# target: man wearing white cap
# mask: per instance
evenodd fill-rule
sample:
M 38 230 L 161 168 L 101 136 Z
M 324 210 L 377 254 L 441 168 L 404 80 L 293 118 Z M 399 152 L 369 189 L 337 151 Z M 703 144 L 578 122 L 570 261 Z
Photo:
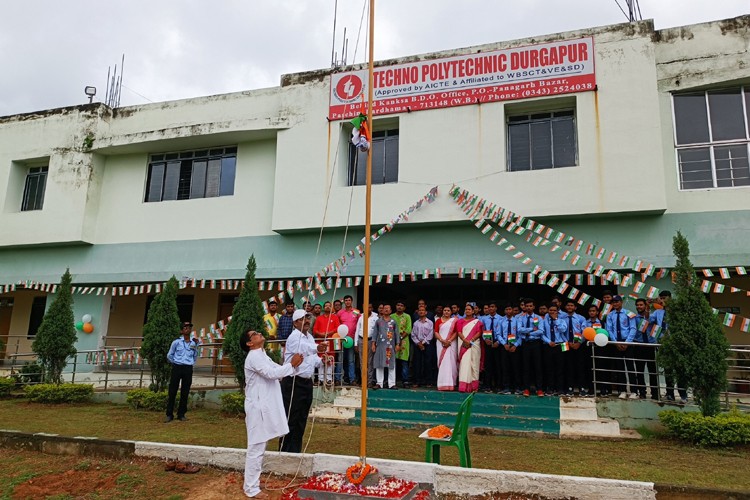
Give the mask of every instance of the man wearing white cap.
M 280 439 L 280 452 L 300 453 L 302 449 L 302 441 L 313 397 L 313 377 L 316 368 L 320 366 L 322 362 L 318 354 L 318 349 L 313 336 L 309 333 L 311 317 L 304 309 L 299 309 L 294 312 L 292 317 L 294 329 L 287 339 L 284 352 L 284 364 L 289 363 L 295 354 L 299 354 L 304 358 L 294 376 L 286 376 L 281 383 L 283 401 L 288 420 L 289 433 Z

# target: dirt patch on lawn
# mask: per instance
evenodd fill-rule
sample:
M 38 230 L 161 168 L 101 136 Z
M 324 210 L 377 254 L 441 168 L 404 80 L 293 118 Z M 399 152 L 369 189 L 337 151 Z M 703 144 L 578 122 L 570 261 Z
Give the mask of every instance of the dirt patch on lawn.
M 46 498 L 54 495 L 67 494 L 77 498 L 92 493 L 102 494 L 116 488 L 118 475 L 95 470 L 79 471 L 71 469 L 62 473 L 50 474 L 31 479 L 16 486 L 12 498 L 18 500 Z

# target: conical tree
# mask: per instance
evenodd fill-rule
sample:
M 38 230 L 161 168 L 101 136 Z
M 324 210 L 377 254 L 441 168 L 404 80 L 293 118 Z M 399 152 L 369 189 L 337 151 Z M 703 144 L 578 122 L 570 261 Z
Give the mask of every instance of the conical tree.
M 727 386 L 726 374 L 727 370 L 728 342 L 725 338 L 721 324 L 698 285 L 698 280 L 689 257 L 689 245 L 687 239 L 678 231 L 673 240 L 673 251 L 676 258 L 675 297 L 668 305 L 666 315 L 668 330 L 662 341 L 663 346 L 658 353 L 658 361 L 667 371 L 675 374 L 679 387 L 692 387 L 697 402 L 704 416 L 716 415 L 720 410 L 720 394 Z
M 172 342 L 180 335 L 180 320 L 176 301 L 178 286 L 177 280 L 173 275 L 161 291 L 156 295 L 149 308 L 147 321 L 143 328 L 143 340 L 141 350 L 142 357 L 148 362 L 151 374 L 151 391 L 159 392 L 167 389 L 171 374 L 171 366 L 166 357 Z
M 74 322 L 73 304 L 71 283 L 72 279 L 68 268 L 63 275 L 54 300 L 45 315 L 32 344 L 32 349 L 37 355 L 43 371 L 46 382 L 58 384 L 62 382 L 62 372 L 67 364 L 67 358 L 76 354 L 75 344 L 77 337 Z
M 245 353 L 240 349 L 239 341 L 241 334 L 249 329 L 261 332 L 267 337 L 267 333 L 263 319 L 264 312 L 258 290 L 255 274 L 257 267 L 255 258 L 252 254 L 247 265 L 244 285 L 232 312 L 232 318 L 227 329 L 222 347 L 224 354 L 230 358 L 235 371 L 235 376 L 240 386 L 244 388 L 244 369 Z

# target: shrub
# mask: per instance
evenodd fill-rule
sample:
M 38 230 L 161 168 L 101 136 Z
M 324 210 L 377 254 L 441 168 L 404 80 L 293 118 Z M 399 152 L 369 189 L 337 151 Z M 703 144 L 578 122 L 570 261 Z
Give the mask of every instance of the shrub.
M 697 412 L 682 412 L 671 410 L 660 412 L 659 417 L 662 423 L 669 429 L 670 433 L 679 439 L 703 446 L 720 446 L 724 447 L 750 444 L 750 414 L 741 413 L 736 408 L 731 411 L 714 416 L 705 416 Z
M 239 416 L 244 415 L 244 400 L 245 398 L 243 393 L 235 392 L 227 393 L 220 396 L 221 404 L 221 411 L 226 414 L 233 416 Z
M 0 380 L 0 397 L 7 397 L 15 386 L 15 379 L 8 377 L 2 377 Z
M 75 344 L 77 339 L 76 330 L 74 324 L 73 301 L 71 288 L 72 278 L 67 268 L 61 279 L 61 283 L 55 294 L 54 300 L 45 314 L 31 347 L 38 357 L 38 361 L 44 369 L 43 373 L 47 382 L 60 384 L 63 380 L 62 375 L 63 370 L 67 364 L 67 359 L 76 354 Z
M 160 392 L 166 390 L 169 384 L 172 366 L 167 359 L 167 354 L 173 341 L 179 337 L 180 331 L 180 318 L 178 313 L 177 298 L 178 282 L 173 275 L 166 284 L 161 292 L 156 295 L 148 310 L 147 321 L 143 328 L 143 338 L 141 350 L 141 354 L 148 363 L 151 376 L 151 386 L 154 392 Z
M 33 402 L 44 403 L 79 403 L 89 401 L 93 393 L 93 385 L 87 384 L 73 384 L 65 383 L 63 384 L 40 384 L 25 386 L 25 392 L 26 398 Z
M 42 366 L 35 362 L 27 362 L 20 368 L 20 376 L 18 376 L 18 382 L 21 384 L 31 384 L 40 383 L 42 380 Z
M 162 412 L 166 410 L 168 399 L 168 391 L 164 391 L 154 392 L 148 389 L 142 388 L 131 390 L 127 392 L 126 401 L 129 406 L 134 409 L 139 410 L 155 411 Z M 195 403 L 193 397 L 189 395 L 188 408 L 195 408 Z M 176 407 L 179 403 L 180 399 L 180 393 L 178 392 L 175 402 Z

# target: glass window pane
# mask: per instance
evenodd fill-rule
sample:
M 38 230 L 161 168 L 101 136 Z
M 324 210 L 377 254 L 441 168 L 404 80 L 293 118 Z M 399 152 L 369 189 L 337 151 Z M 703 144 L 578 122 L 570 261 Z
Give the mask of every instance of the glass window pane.
M 179 183 L 179 178 L 181 166 L 180 162 L 171 162 L 166 165 L 166 173 L 164 181 L 164 186 L 162 200 L 175 200 L 177 199 Z
M 195 161 L 193 165 L 191 183 L 191 187 L 190 198 L 203 198 L 205 193 L 207 162 L 205 161 Z
M 221 167 L 220 196 L 234 195 L 234 189 L 236 170 L 236 157 L 230 156 L 222 159 Z
M 192 168 L 193 160 L 185 160 L 180 163 L 179 179 L 178 182 L 177 199 L 182 200 L 190 198 L 190 187 L 192 176 Z
M 686 149 L 678 151 L 680 178 L 680 184 L 682 189 L 708 188 L 713 187 L 713 181 L 711 169 L 711 161 L 709 148 L 699 148 L 695 149 Z
M 531 137 L 531 144 L 532 166 L 533 170 L 552 168 L 552 142 L 551 125 L 549 119 L 541 122 L 535 122 L 530 125 Z
M 384 148 L 385 137 L 372 140 L 372 184 L 383 184 L 385 177 L 385 146 Z M 366 169 L 366 164 L 367 163 L 362 163 L 363 169 Z M 366 155 L 364 161 L 366 162 Z
M 510 154 L 509 171 L 519 171 L 530 170 L 531 166 L 529 124 L 518 124 L 510 125 L 508 126 L 509 134 L 509 148 Z
M 568 118 L 556 119 L 552 122 L 553 142 L 554 167 L 559 167 L 574 166 L 576 163 L 576 149 L 575 126 L 572 116 Z
M 161 201 L 162 193 L 162 189 L 164 181 L 164 176 L 165 164 L 161 163 L 151 164 L 147 187 L 146 202 L 156 202 Z
M 386 138 L 385 143 L 385 164 L 384 181 L 385 183 L 398 182 L 399 142 L 399 137 L 396 133 Z
M 742 139 L 746 138 L 743 108 L 742 96 L 739 88 L 708 92 L 709 108 L 710 112 L 711 124 L 712 140 L 717 141 L 738 139 Z
M 205 197 L 214 197 L 219 196 L 219 189 L 221 173 L 221 159 L 210 159 L 208 163 L 206 178 Z
M 729 187 L 749 185 L 750 180 L 750 167 L 748 163 L 748 153 L 747 144 L 733 146 L 715 147 L 714 154 L 716 169 L 717 187 Z
M 674 95 L 674 108 L 676 132 L 677 144 L 689 144 L 709 142 L 709 137 L 707 113 L 705 99 L 705 95 L 702 93 L 698 94 L 688 94 Z

